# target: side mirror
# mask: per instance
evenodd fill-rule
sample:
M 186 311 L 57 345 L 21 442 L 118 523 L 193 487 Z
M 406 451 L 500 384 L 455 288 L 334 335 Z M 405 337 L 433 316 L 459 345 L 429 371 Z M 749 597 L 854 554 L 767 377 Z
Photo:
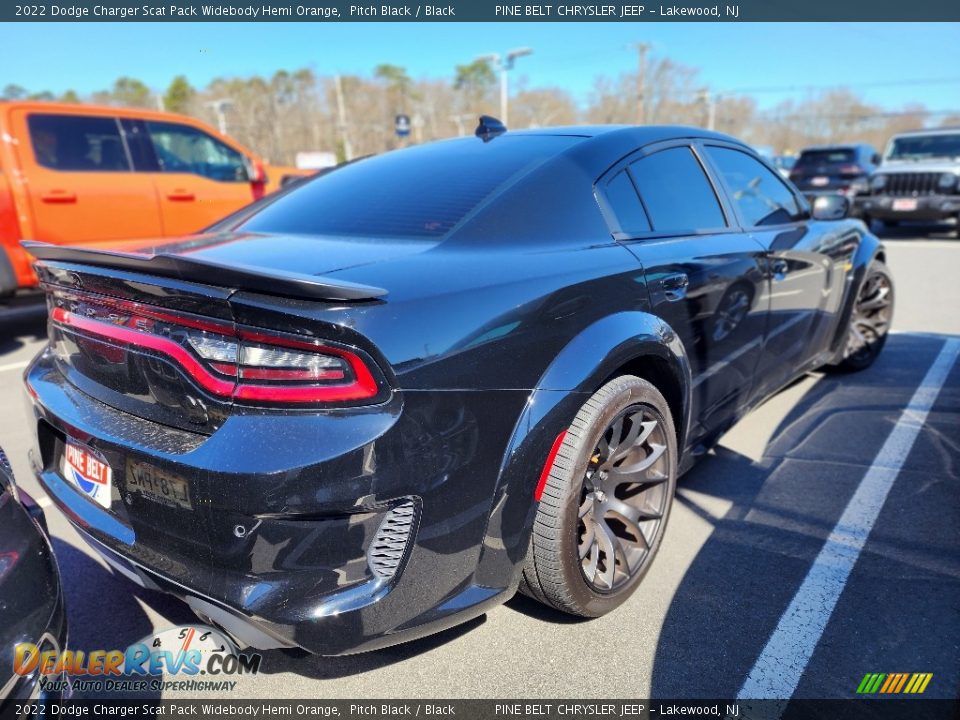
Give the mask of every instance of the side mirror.
M 851 209 L 849 198 L 838 194 L 826 194 L 817 196 L 814 200 L 812 210 L 812 217 L 817 220 L 823 220 L 828 221 L 845 219 L 849 214 Z
M 248 181 L 254 184 L 265 184 L 267 181 L 266 173 L 261 163 L 252 159 L 247 156 L 243 156 L 244 163 L 244 167 Z
M 880 155 L 876 153 L 872 156 L 871 160 L 873 165 L 878 166 L 881 164 L 882 160 Z

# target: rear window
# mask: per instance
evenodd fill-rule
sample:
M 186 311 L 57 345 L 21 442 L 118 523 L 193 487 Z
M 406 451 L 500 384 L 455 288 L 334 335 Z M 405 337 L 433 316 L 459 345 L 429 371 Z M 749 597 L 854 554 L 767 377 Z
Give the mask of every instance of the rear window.
M 43 167 L 63 171 L 129 171 L 130 167 L 116 119 L 105 117 L 70 115 L 33 114 L 28 117 L 28 128 L 36 162 Z
M 446 141 L 388 153 L 347 165 L 307 183 L 267 206 L 241 226 L 244 231 L 367 237 L 441 238 L 473 216 L 488 200 L 551 157 L 583 138 L 564 136 L 504 136 L 485 143 L 478 139 Z
M 795 168 L 801 168 L 807 166 L 845 164 L 849 164 L 855 162 L 855 152 L 851 149 L 835 149 L 829 150 L 803 151 L 796 163 Z

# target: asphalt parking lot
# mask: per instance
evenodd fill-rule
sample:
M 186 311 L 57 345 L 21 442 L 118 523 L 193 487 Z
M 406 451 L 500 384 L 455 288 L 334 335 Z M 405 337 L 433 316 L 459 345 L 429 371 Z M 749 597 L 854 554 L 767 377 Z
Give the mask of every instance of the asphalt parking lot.
M 232 697 L 386 698 L 424 697 L 725 698 L 736 696 L 748 678 L 795 677 L 795 698 L 851 697 L 867 672 L 933 672 L 926 696 L 955 698 L 960 688 L 960 364 L 943 357 L 960 339 L 960 241 L 941 231 L 921 238 L 913 228 L 884 238 L 898 293 L 894 332 L 876 366 L 858 375 L 811 375 L 791 385 L 743 420 L 725 436 L 720 446 L 681 480 L 673 515 L 659 556 L 639 592 L 617 612 L 599 620 L 580 621 L 547 610 L 521 596 L 467 625 L 414 643 L 358 656 L 323 659 L 275 651 L 266 653 L 260 675 L 242 679 Z M 76 649 L 123 648 L 155 631 L 195 619 L 181 602 L 138 589 L 94 557 L 56 509 L 47 508 L 48 519 L 67 594 L 71 645 Z M 42 494 L 27 470 L 28 431 L 21 408 L 21 371 L 44 341 L 43 309 L 26 306 L 0 321 L 0 442 L 11 458 L 19 482 L 33 495 Z M 823 580 L 811 570 L 831 534 L 862 484 L 861 496 L 875 500 L 879 514 L 848 576 Z M 934 396 L 916 392 L 935 365 L 942 370 L 941 387 L 925 418 L 908 404 Z M 815 602 L 815 614 L 790 634 L 791 609 L 804 597 Z M 876 477 L 889 480 L 885 501 L 865 482 Z M 887 442 L 896 431 L 916 436 L 912 444 Z

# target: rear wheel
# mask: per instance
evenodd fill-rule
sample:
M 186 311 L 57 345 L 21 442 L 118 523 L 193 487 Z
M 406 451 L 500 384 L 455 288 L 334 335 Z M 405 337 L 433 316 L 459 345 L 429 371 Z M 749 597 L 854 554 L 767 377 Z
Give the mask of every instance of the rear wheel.
M 661 393 L 649 382 L 633 376 L 621 376 L 604 385 L 584 404 L 568 430 L 553 465 L 538 509 L 520 588 L 522 592 L 564 612 L 586 617 L 600 616 L 616 608 L 632 594 L 648 570 L 661 542 L 677 482 L 677 440 L 670 410 Z
M 894 290 L 892 277 L 884 263 L 875 259 L 868 268 L 866 277 L 860 289 L 850 320 L 844 358 L 836 367 L 844 371 L 857 371 L 865 369 L 874 363 L 884 345 L 891 325 L 894 306 Z

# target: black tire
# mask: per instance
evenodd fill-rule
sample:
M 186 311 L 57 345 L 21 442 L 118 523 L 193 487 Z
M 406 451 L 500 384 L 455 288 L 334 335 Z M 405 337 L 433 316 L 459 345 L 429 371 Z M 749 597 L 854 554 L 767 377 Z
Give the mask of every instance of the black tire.
M 608 382 L 584 403 L 565 435 L 542 494 L 521 579 L 520 591 L 560 611 L 583 617 L 599 617 L 618 607 L 635 591 L 657 553 L 668 519 L 677 481 L 677 439 L 672 416 L 663 395 L 651 383 L 633 376 L 622 376 Z M 644 496 L 644 508 L 633 507 Z M 587 579 L 592 566 L 594 577 Z
M 893 318 L 895 294 L 892 276 L 884 263 L 879 260 L 873 260 L 868 267 L 864 280 L 860 288 L 849 322 L 844 358 L 833 368 L 842 372 L 857 372 L 870 367 L 875 361 L 884 347 Z

